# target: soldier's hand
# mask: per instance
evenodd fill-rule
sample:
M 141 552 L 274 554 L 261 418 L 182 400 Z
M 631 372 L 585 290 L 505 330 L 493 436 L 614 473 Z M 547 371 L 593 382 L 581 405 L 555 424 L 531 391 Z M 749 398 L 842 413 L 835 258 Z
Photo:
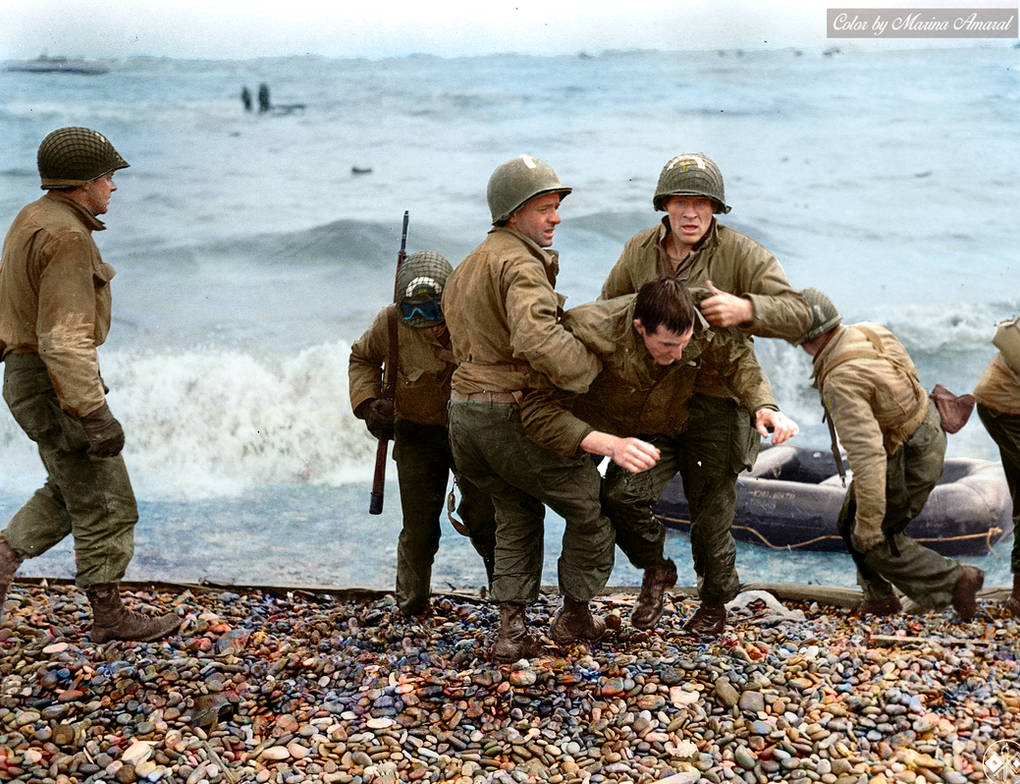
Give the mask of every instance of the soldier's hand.
M 753 320 L 753 306 L 750 300 L 723 291 L 715 287 L 711 280 L 706 280 L 706 285 L 712 295 L 702 300 L 700 306 L 702 313 L 708 322 L 713 326 L 730 327 L 748 323 Z
M 623 438 L 599 431 L 594 431 L 582 440 L 581 446 L 586 452 L 610 457 L 616 464 L 632 473 L 638 473 L 652 467 L 658 462 L 660 455 L 659 449 L 649 443 L 633 437 Z
M 885 541 L 885 537 L 880 528 L 873 528 L 856 524 L 854 530 L 851 535 L 851 541 L 854 547 L 859 553 L 863 554 Z
M 391 440 L 394 436 L 394 403 L 386 398 L 377 398 L 370 401 L 365 411 L 365 420 L 370 433 L 376 438 L 382 440 Z
M 762 437 L 767 438 L 771 435 L 772 445 L 778 445 L 798 434 L 799 427 L 796 422 L 778 411 L 771 409 L 761 408 L 756 413 L 756 429 Z
M 97 457 L 114 457 L 120 453 L 125 443 L 124 432 L 119 422 L 113 416 L 106 402 L 97 410 L 79 418 L 85 430 L 89 443 L 88 454 Z

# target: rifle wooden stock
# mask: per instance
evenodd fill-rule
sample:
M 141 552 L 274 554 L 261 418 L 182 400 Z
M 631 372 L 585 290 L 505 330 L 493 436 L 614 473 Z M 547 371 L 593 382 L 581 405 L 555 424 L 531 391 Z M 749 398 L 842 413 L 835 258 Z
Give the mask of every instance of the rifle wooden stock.
M 383 509 L 387 451 L 387 439 L 379 439 L 377 449 L 372 491 L 371 492 L 369 513 L 375 515 L 381 514 Z M 397 327 L 395 314 L 391 313 L 388 320 L 389 336 L 389 353 L 386 365 L 383 392 L 383 397 L 393 401 L 395 396 L 397 357 Z M 397 280 L 401 266 L 406 258 L 406 242 L 409 218 L 409 212 L 404 210 L 401 240 L 394 283 L 394 303 L 398 300 Z M 394 304 L 389 308 L 395 308 Z
M 388 444 L 387 440 L 383 439 L 379 439 L 377 448 L 375 468 L 372 489 L 370 499 L 370 504 L 369 513 L 375 515 L 381 514 L 383 509 L 386 463 Z

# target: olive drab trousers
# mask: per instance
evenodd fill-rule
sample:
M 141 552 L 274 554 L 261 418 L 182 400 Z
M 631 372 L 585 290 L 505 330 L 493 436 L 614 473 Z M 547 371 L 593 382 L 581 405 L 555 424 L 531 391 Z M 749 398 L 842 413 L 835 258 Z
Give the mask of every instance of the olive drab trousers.
M 939 609 L 951 603 L 956 582 L 960 575 L 961 566 L 957 562 L 922 545 L 905 533 L 907 526 L 920 512 L 943 472 L 946 440 L 934 402 L 929 401 L 929 410 L 921 425 L 894 455 L 888 457 L 886 465 L 886 513 L 881 527 L 887 539 L 864 554 L 854 553 L 850 541 L 856 515 L 856 495 L 852 479 L 837 520 L 838 530 L 847 542 L 858 568 L 858 581 L 866 600 L 874 600 L 893 594 L 893 585 L 921 607 L 927 609 Z
M 491 596 L 495 602 L 525 604 L 535 601 L 540 593 L 544 550 L 544 503 L 566 521 L 557 571 L 560 592 L 578 601 L 588 602 L 604 588 L 613 569 L 614 537 L 610 522 L 601 512 L 599 502 L 600 477 L 593 461 L 586 457 L 566 458 L 535 444 L 526 436 L 516 404 L 467 401 L 457 401 L 450 404 L 450 439 L 457 469 L 493 498 L 496 520 L 496 544 Z
M 1012 501 L 1013 543 L 1011 554 L 1011 573 L 1015 575 L 1020 574 L 1020 507 L 1017 502 L 1017 494 L 1020 487 L 1020 415 L 1000 412 L 978 403 L 976 407 L 979 416 L 987 431 L 998 446 Z
M 664 489 L 678 472 L 681 476 L 691 515 L 691 547 L 700 600 L 710 602 L 727 602 L 739 592 L 740 584 L 736 566 L 736 546 L 731 531 L 737 500 L 737 474 L 753 465 L 759 446 L 759 437 L 751 422 L 749 413 L 733 401 L 696 394 L 691 400 L 688 427 L 678 437 L 652 436 L 645 438 L 660 449 L 660 461 L 653 468 L 634 475 L 611 463 L 607 469 L 602 488 L 602 506 L 615 528 L 617 543 L 635 568 L 647 569 L 662 562 L 665 528 L 651 511 Z
M 20 427 L 36 444 L 47 474 L 46 482 L 13 517 L 2 534 L 19 557 L 25 559 L 41 555 L 69 534 L 73 535 L 76 566 L 76 584 L 82 588 L 121 581 L 133 554 L 133 530 L 138 518 L 136 503 L 123 457 L 99 458 L 87 455 L 88 441 L 80 421 L 62 410 L 44 364 L 37 354 L 8 355 L 4 363 L 3 397 Z
M 447 489 L 453 462 L 447 427 L 440 425 L 422 425 L 398 417 L 395 421 L 393 457 L 396 462 L 403 522 L 397 549 L 396 597 L 400 610 L 409 615 L 417 615 L 425 610 L 430 597 L 432 567 L 441 537 L 441 517 L 447 496 Z M 485 565 L 487 578 L 491 581 L 493 557 L 495 520 L 491 498 L 462 476 L 458 482 L 461 495 L 458 511 L 463 522 L 471 530 L 470 541 Z

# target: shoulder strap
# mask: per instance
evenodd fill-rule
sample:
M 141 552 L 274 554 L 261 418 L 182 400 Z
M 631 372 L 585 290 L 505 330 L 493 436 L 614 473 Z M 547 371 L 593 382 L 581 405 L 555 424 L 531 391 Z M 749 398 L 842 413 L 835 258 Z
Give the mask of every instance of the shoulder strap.
M 878 335 L 870 328 L 860 325 L 854 325 L 854 329 L 859 330 L 868 340 L 871 344 L 871 349 L 861 349 L 851 350 L 836 356 L 825 369 L 824 374 L 818 377 L 819 392 L 824 384 L 824 379 L 838 366 L 848 361 L 864 358 L 879 358 L 884 359 L 919 384 L 916 378 L 916 373 L 906 366 L 888 355 L 885 351 Z
M 824 382 L 828 375 L 838 366 L 848 361 L 864 358 L 880 358 L 882 354 L 877 354 L 873 351 L 868 349 L 860 349 L 858 350 L 848 351 L 843 354 L 839 355 L 826 366 L 823 373 L 818 376 L 817 386 L 820 394 L 824 384 Z
M 386 307 L 388 334 L 388 355 L 385 367 L 383 397 L 392 401 L 395 397 L 395 391 L 398 360 L 398 327 L 396 311 L 396 305 L 392 303 Z

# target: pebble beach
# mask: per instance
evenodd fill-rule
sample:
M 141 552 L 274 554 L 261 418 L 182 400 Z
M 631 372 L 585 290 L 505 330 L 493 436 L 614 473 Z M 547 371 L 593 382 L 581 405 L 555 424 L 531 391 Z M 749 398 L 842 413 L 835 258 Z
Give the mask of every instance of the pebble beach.
M 984 590 L 975 620 L 959 624 L 953 610 L 864 619 L 851 609 L 854 590 L 753 591 L 740 595 L 722 637 L 707 641 L 687 639 L 680 627 L 696 606 L 689 590 L 675 589 L 657 629 L 642 633 L 628 624 L 635 589 L 610 589 L 592 603 L 609 621 L 610 633 L 598 642 L 561 648 L 545 639 L 547 656 L 495 666 L 487 652 L 497 628 L 498 608 L 471 594 L 434 595 L 431 615 L 419 620 L 403 617 L 389 594 L 374 591 L 125 584 L 126 604 L 142 611 L 176 611 L 184 620 L 179 634 L 156 643 L 90 643 L 88 604 L 82 592 L 67 584 L 20 580 L 11 587 L 0 631 L 0 780 L 23 782 L 171 782 L 178 784 L 337 782 L 571 782 L 824 782 L 828 784 L 903 782 L 960 784 L 992 778 L 983 763 L 986 754 L 1017 737 L 1020 691 L 1016 646 L 1018 625 L 1002 608 L 1003 591 Z M 546 592 L 528 611 L 533 630 L 544 633 L 559 605 L 559 597 Z

